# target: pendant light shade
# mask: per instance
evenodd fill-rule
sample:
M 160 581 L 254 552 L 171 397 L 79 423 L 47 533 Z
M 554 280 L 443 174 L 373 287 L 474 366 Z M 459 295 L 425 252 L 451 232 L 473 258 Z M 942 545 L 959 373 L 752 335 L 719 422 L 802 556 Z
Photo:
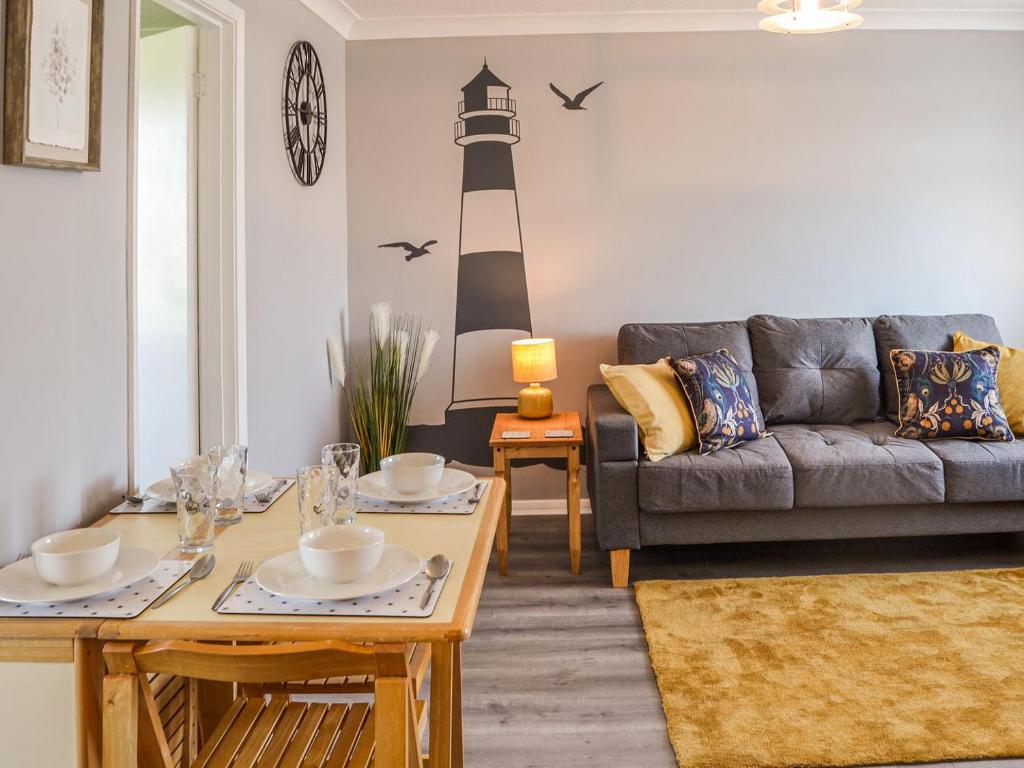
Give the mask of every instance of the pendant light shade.
M 811 34 L 838 31 L 855 28 L 861 24 L 864 18 L 850 11 L 860 5 L 861 0 L 844 0 L 832 5 L 824 5 L 821 0 L 760 0 L 757 10 L 770 15 L 760 21 L 759 27 L 767 31 L 788 34 Z

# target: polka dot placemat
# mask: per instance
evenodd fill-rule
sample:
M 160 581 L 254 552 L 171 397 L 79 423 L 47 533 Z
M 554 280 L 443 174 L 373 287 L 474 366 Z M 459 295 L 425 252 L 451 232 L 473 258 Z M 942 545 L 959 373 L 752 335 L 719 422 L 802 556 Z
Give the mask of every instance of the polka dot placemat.
M 132 618 L 139 615 L 158 597 L 177 582 L 193 565 L 195 561 L 171 561 L 163 560 L 152 574 L 128 586 L 86 599 L 59 603 L 36 603 L 28 604 L 0 602 L 0 618 L 28 617 L 33 618 L 55 617 L 66 618 Z
M 467 515 L 473 513 L 490 485 L 490 480 L 479 482 L 477 486 L 462 493 L 429 502 L 410 504 L 404 504 L 373 499 L 358 495 L 359 512 L 376 513 L 420 514 L 448 514 Z
M 419 608 L 430 581 L 424 572 L 399 587 L 373 595 L 351 600 L 338 601 L 324 600 L 301 600 L 276 596 L 264 590 L 252 578 L 241 585 L 217 612 L 225 614 L 304 615 L 352 617 L 424 618 L 431 615 L 447 581 L 447 576 L 436 584 L 431 598 L 424 609 Z

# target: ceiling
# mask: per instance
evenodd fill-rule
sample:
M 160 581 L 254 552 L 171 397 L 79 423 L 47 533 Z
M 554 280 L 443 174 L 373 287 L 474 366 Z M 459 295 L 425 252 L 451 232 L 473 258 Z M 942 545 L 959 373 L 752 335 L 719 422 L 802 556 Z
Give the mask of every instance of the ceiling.
M 756 10 L 757 0 L 302 0 L 348 39 L 375 39 L 601 32 L 726 31 L 756 30 L 760 15 Z M 1024 30 L 1024 0 L 865 0 L 859 12 L 866 18 L 862 29 L 901 29 Z
M 627 14 L 661 12 L 747 10 L 752 6 L 749 0 L 346 0 L 348 6 L 359 19 L 365 20 L 442 17 L 460 17 L 583 14 Z M 1011 0 L 871 0 L 870 6 L 880 8 L 933 8 L 952 9 L 975 8 L 1022 8 L 1022 3 Z

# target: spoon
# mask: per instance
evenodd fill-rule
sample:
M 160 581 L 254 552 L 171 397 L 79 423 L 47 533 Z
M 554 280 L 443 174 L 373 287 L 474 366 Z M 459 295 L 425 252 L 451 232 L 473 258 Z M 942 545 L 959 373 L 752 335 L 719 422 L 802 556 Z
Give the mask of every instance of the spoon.
M 447 575 L 451 568 L 452 562 L 443 554 L 436 554 L 427 561 L 425 571 L 430 581 L 430 583 L 419 608 L 423 609 L 427 606 L 433 594 L 436 583 Z
M 177 586 L 160 596 L 151 604 L 150 608 L 159 608 L 179 592 L 194 582 L 201 580 L 210 574 L 213 570 L 216 562 L 214 555 L 212 553 L 201 556 L 190 571 L 187 579 Z

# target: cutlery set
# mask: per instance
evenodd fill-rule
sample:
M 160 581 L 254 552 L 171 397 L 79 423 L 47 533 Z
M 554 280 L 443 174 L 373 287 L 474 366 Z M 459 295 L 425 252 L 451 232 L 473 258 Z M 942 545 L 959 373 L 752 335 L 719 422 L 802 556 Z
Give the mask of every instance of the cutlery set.
M 156 609 L 161 607 L 188 586 L 209 576 L 215 568 L 216 560 L 213 554 L 206 554 L 199 558 L 187 576 L 176 586 L 157 599 L 149 608 Z M 433 595 L 436 584 L 447 576 L 450 571 L 452 564 L 448 557 L 443 554 L 436 554 L 428 560 L 423 571 L 430 581 L 420 604 L 421 610 L 428 605 Z M 247 560 L 242 562 L 228 584 L 216 599 L 211 607 L 214 612 L 218 611 L 235 590 L 251 578 L 256 568 L 254 561 Z

